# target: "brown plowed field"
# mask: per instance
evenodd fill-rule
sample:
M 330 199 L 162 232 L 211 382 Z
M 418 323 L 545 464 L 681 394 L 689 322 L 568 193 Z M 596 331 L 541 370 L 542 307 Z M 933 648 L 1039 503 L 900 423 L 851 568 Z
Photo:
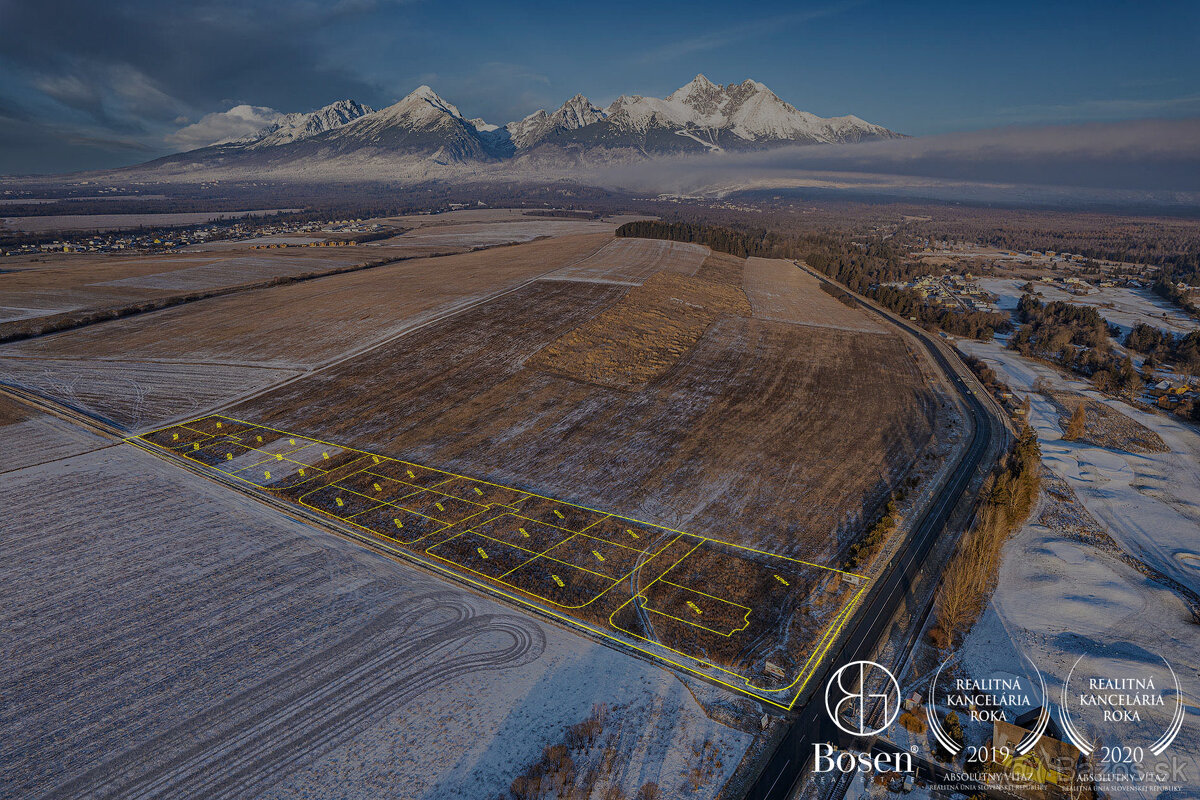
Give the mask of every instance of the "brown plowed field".
M 280 366 L 308 366 L 397 332 L 428 312 L 472 300 L 584 258 L 598 250 L 612 238 L 599 234 L 535 242 L 530 244 L 437 258 L 411 260 L 367 270 L 204 300 L 150 314 L 93 325 L 83 329 L 0 347 L 0 353 L 64 357 L 154 358 L 232 363 L 256 363 Z M 382 257 L 381 248 L 343 248 L 369 252 L 374 258 Z
M 614 388 L 629 389 L 640 388 L 667 370 L 692 348 L 712 322 L 724 314 L 749 316 L 750 307 L 742 290 L 714 281 L 660 273 L 628 292 L 624 298 L 583 325 L 550 344 L 530 360 L 530 367 Z
M 616 390 L 542 371 L 529 356 L 608 307 L 619 308 L 620 289 L 599 284 L 542 281 L 230 409 L 231 416 L 369 450 L 683 530 L 830 565 L 926 445 L 933 431 L 935 402 L 905 344 L 897 337 L 725 316 L 712 323 L 692 349 L 654 381 L 636 391 Z
M 869 332 L 888 332 L 881 323 L 861 310 L 849 307 L 822 291 L 818 280 L 789 261 L 781 259 L 752 258 L 746 260 L 744 287 L 756 318 Z
M 668 271 L 693 276 L 709 252 L 707 248 L 696 244 L 659 240 L 628 238 L 616 238 L 592 256 L 553 274 L 552 278 L 639 284 L 659 272 Z

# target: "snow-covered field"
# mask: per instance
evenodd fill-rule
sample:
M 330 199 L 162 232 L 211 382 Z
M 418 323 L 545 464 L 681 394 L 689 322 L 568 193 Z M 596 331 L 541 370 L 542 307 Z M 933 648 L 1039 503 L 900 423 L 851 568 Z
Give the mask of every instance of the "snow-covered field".
M 294 376 L 297 372 L 264 367 L 217 364 L 180 364 L 128 361 L 15 358 L 0 356 L 0 380 L 27 388 L 104 418 L 130 431 L 156 426 L 178 417 L 193 417 L 219 404 L 225 404 L 259 389 Z
M 1096 307 L 1108 323 L 1119 326 L 1125 334 L 1136 324 L 1143 323 L 1177 334 L 1200 329 L 1200 324 L 1166 301 L 1148 291 L 1117 287 L 1100 288 L 1096 293 L 1088 295 L 1074 295 L 1042 282 L 1035 282 L 1036 291 L 1042 295 L 1043 302 L 1059 300 L 1075 304 Z M 1021 288 L 1027 281 L 1021 280 L 989 278 L 978 281 L 980 287 L 999 298 L 998 307 L 1007 310 L 1015 309 L 1022 293 Z
M 1139 411 L 1091 390 L 1085 382 L 1066 378 L 1048 366 L 1034 363 L 994 343 L 960 341 L 961 349 L 987 361 L 1013 390 L 1023 395 L 1032 392 L 1033 382 L 1041 376 L 1054 387 L 1076 391 L 1101 402 L 1158 433 L 1171 450 L 1165 453 L 1134 454 L 1063 440 L 1055 407 L 1039 394 L 1032 394 L 1031 422 L 1038 434 L 1046 465 L 1068 481 L 1089 513 L 1099 521 L 1126 551 L 1200 594 L 1200 569 L 1188 558 L 1200 553 L 1200 432 L 1175 418 Z
M 6 518 L 0 544 L 0 641 L 6 661 L 0 680 L 0 771 L 5 797 L 186 797 L 494 798 L 598 704 L 609 707 L 604 736 L 616 736 L 616 781 L 629 798 L 647 781 L 660 784 L 660 797 L 715 797 L 754 737 L 710 720 L 674 674 L 531 618 L 296 521 L 135 449 L 123 445 L 5 474 L 3 494 L 21 513 Z M 687 778 L 706 742 L 718 747 L 721 765 L 692 793 Z
M 1194 758 L 1200 750 L 1200 632 L 1183 597 L 1155 575 L 1166 576 L 1195 591 L 1200 590 L 1200 461 L 1200 433 L 1171 418 L 1140 412 L 1089 391 L 1083 383 L 1062 377 L 1051 368 L 1031 362 L 992 343 L 962 342 L 959 347 L 987 361 L 1017 394 L 1032 396 L 1030 419 L 1041 440 L 1045 463 L 1078 499 L 1051 496 L 1045 491 L 1029 522 L 1006 544 L 997 587 L 988 608 L 963 645 L 960 655 L 978 677 L 1004 670 L 1019 672 L 1023 655 L 1030 657 L 1046 676 L 1055 708 L 1061 685 L 1076 660 L 1083 656 L 1079 669 L 1085 672 L 1102 661 L 1153 676 L 1158 687 L 1172 687 L 1172 679 L 1161 659 L 1166 658 L 1180 678 L 1188 712 L 1181 736 L 1164 756 L 1188 759 L 1184 792 L 1173 797 L 1200 797 L 1200 765 Z M 1140 455 L 1062 440 L 1056 409 L 1040 395 L 1030 391 L 1039 376 L 1056 388 L 1080 391 L 1111 406 L 1160 434 L 1172 452 Z M 1090 729 L 1092 735 L 1104 734 L 1104 745 L 1145 746 L 1162 732 L 1163 720 L 1159 714 L 1123 731 Z M 1073 534 L 1090 529 L 1109 536 L 1123 555 Z M 1152 783 L 1142 783 L 1141 790 L 1147 797 L 1159 794 Z M 1173 689 L 1166 688 L 1165 699 L 1173 709 Z M 1160 761 L 1147 753 L 1143 766 Z

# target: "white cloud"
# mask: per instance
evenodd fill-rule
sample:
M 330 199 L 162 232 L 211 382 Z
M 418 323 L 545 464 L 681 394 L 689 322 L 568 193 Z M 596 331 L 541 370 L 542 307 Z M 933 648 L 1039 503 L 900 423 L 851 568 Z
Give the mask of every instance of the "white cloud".
M 896 195 L 916 192 L 924 196 L 958 199 L 1018 200 L 1036 195 L 1059 197 L 1165 198 L 1163 202 L 1195 204 L 1200 201 L 1194 176 L 1200 173 L 1200 119 L 1149 120 L 1036 127 L 1015 127 L 920 138 L 841 145 L 814 145 L 711 156 L 666 159 L 647 164 L 599 169 L 588 177 L 597 184 L 636 191 L 690 194 L 718 194 L 750 188 L 809 188 Z
M 204 115 L 199 121 L 184 127 L 166 137 L 167 142 L 188 149 L 229 142 L 249 136 L 278 121 L 284 115 L 272 108 L 242 104 L 223 112 L 215 112 Z

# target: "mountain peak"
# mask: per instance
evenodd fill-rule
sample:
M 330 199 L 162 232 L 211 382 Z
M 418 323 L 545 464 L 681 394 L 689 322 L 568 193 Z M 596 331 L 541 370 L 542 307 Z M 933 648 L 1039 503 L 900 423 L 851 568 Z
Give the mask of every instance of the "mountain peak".
M 429 86 L 423 84 L 411 92 L 391 108 L 416 113 L 420 116 L 425 116 L 431 114 L 445 113 L 462 120 L 462 113 L 452 104 L 442 98 Z
M 342 126 L 373 112 L 371 107 L 350 99 L 340 100 L 308 113 L 292 113 L 280 116 L 275 122 L 259 131 L 247 140 L 247 146 L 253 149 L 257 149 L 299 141 Z

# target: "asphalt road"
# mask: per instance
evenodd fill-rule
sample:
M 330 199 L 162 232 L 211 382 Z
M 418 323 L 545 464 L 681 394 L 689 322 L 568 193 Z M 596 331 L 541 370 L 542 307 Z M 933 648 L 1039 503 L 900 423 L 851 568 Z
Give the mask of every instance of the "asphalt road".
M 962 376 L 965 366 L 951 363 L 950 358 L 928 333 L 860 300 L 863 305 L 916 337 L 959 392 L 966 404 L 972 425 L 970 439 L 960 462 L 939 496 L 925 511 L 885 574 L 876 582 L 841 642 L 825 659 L 812 684 L 816 688 L 745 797 L 749 800 L 786 800 L 803 775 L 817 742 L 837 742 L 847 736 L 836 728 L 826 713 L 823 688 L 828 675 L 844 664 L 869 659 L 887 635 L 891 621 L 901 602 L 913 587 L 935 542 L 945 529 L 950 516 L 997 434 L 1004 435 L 994 415 Z M 826 283 L 844 289 L 814 272 L 816 277 Z

